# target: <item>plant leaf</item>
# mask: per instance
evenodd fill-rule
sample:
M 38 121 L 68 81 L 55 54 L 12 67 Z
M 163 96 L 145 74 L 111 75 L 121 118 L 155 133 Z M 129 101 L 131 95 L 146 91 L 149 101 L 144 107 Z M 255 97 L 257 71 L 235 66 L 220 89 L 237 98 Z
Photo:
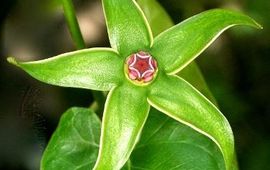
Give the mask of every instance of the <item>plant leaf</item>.
M 152 34 L 147 22 L 141 10 L 137 4 L 134 0 L 103 0 L 103 6 L 107 27 L 109 37 L 111 46 L 119 52 L 121 56 L 126 57 L 132 53 L 141 50 L 145 49 L 149 49 L 152 43 Z
M 62 54 L 58 56 L 47 59 L 37 61 L 29 62 L 17 62 L 12 58 L 8 58 L 8 61 L 18 66 L 35 78 L 43 82 L 50 84 L 67 87 L 71 87 L 84 88 L 88 89 L 97 90 L 108 91 L 113 87 L 119 84 L 122 78 L 123 74 L 123 62 L 116 52 L 110 49 L 102 48 L 91 48 L 93 49 L 88 49 Z
M 100 142 L 100 149 L 98 159 L 94 169 L 97 170 L 104 170 L 108 169 L 113 170 L 118 170 L 125 164 L 129 157 L 135 145 L 138 140 L 144 124 L 147 118 L 150 106 L 147 102 L 145 93 L 144 88 L 132 85 L 127 83 L 123 85 L 118 87 L 110 91 L 106 101 L 103 119 L 102 124 L 102 130 Z
M 131 161 L 130 165 L 131 169 L 146 169 L 150 170 L 176 169 L 181 170 L 192 169 L 225 170 L 224 160 L 220 151 L 216 144 L 211 140 L 205 136 L 195 131 L 189 127 L 182 124 L 172 119 L 160 112 L 151 108 L 149 116 L 144 127 L 140 141 L 136 146 L 131 156 Z
M 96 160 L 98 152 L 98 145 L 100 133 L 100 121 L 94 112 L 89 109 L 83 108 L 79 108 L 75 107 L 66 111 L 62 116 L 58 126 L 52 137 L 49 142 L 43 155 L 41 163 L 41 170 L 72 170 L 76 169 L 81 170 L 85 170 L 92 169 Z
M 160 74 L 157 78 L 155 83 L 153 83 L 151 92 L 148 97 L 148 101 L 153 107 L 184 124 L 205 135 L 214 141 L 218 146 L 223 154 L 226 166 L 227 169 L 231 169 L 234 157 L 234 143 L 233 134 L 230 126 L 227 120 L 217 108 L 194 88 L 191 85 L 181 78 L 176 76 L 168 76 L 164 74 Z
M 174 74 L 178 72 L 182 69 L 197 57 L 206 48 L 225 30 L 235 25 L 245 25 L 252 26 L 257 28 L 261 28 L 261 26 L 248 16 L 235 12 L 220 9 L 216 9 L 200 13 L 171 28 L 160 34 L 154 39 L 154 43 L 151 50 L 151 54 L 156 58 L 159 64 L 159 68 L 163 68 L 168 74 Z

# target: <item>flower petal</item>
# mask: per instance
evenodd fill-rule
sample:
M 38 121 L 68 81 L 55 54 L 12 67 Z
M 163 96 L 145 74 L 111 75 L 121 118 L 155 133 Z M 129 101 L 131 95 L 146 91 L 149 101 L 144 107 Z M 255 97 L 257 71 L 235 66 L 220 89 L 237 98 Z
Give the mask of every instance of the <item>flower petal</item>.
M 138 0 L 137 2 L 141 7 L 151 27 L 154 37 L 163 31 L 173 26 L 175 26 L 174 25 L 170 17 L 166 12 L 164 8 L 155 0 Z M 186 67 L 178 73 L 178 75 L 186 80 L 190 83 L 203 94 L 212 102 L 216 105 L 218 104 L 210 91 L 198 66 L 195 61 L 193 61 Z
M 150 93 L 148 98 L 148 102 L 154 107 L 162 112 L 184 124 L 205 135 L 211 139 L 217 144 L 221 151 L 224 157 L 225 162 L 227 169 L 231 169 L 234 157 L 234 140 L 232 131 L 230 126 L 227 120 L 217 108 L 207 99 L 188 83 L 184 80 L 176 76 L 161 75 L 160 73 L 153 85 Z
M 188 64 L 192 61 L 212 43 L 223 31 L 235 25 L 245 25 L 252 26 L 257 28 L 261 28 L 261 26 L 248 16 L 235 12 L 219 9 L 215 9 L 204 12 L 194 16 L 158 35 L 154 40 L 153 48 L 150 50 L 152 55 L 156 58 L 159 63 L 159 67 L 163 67 L 167 74 L 174 74 L 178 72 L 182 69 Z
M 107 27 L 110 41 L 112 48 L 116 49 L 124 57 L 126 57 L 132 53 L 145 49 L 149 49 L 151 45 L 153 40 L 151 31 L 143 13 L 137 4 L 134 0 L 103 0 L 103 6 Z
M 21 68 L 35 78 L 41 81 L 49 84 L 67 87 L 71 87 L 84 88 L 88 89 L 97 90 L 108 91 L 113 87 L 119 84 L 123 76 L 123 62 L 116 52 L 110 49 L 102 48 L 92 48 L 63 54 L 47 59 L 37 61 L 29 62 L 18 62 L 13 58 L 8 58 L 9 62 L 16 65 Z
M 141 87 L 137 87 L 133 85 L 128 84 L 124 84 L 123 86 L 117 87 L 110 92 L 106 101 L 102 124 L 102 130 L 100 142 L 100 147 L 98 159 L 95 166 L 94 170 L 105 170 L 109 169 L 116 170 L 121 168 L 125 163 L 128 159 L 134 147 L 140 136 L 143 127 L 147 118 L 150 106 L 147 102 L 145 93 Z

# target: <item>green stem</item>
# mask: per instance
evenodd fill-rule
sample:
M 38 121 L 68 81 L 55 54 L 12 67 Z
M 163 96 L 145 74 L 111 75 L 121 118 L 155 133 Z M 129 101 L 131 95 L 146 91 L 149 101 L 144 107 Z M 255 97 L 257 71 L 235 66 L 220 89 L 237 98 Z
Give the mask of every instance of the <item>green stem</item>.
M 86 47 L 86 46 L 83 39 L 79 26 L 75 13 L 74 7 L 72 1 L 73 0 L 62 0 L 62 2 L 64 13 L 69 29 L 70 32 L 72 37 L 73 41 L 74 42 L 77 49 L 82 49 Z
M 64 12 L 65 17 L 68 25 L 69 30 L 71 34 L 73 41 L 74 42 L 77 49 L 81 49 L 86 48 L 86 46 L 80 29 L 75 13 L 74 7 L 72 1 L 73 0 L 62 0 L 62 4 Z M 96 112 L 99 113 L 101 113 L 103 109 L 105 100 L 105 97 L 102 92 L 98 91 L 92 91 L 92 94 L 97 104 L 97 108 Z

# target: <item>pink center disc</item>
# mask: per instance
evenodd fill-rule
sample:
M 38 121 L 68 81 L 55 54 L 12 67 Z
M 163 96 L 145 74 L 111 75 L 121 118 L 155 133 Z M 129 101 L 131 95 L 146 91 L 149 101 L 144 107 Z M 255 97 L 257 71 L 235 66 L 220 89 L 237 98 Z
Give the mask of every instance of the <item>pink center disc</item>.
M 140 52 L 130 55 L 127 60 L 126 63 L 128 66 L 128 75 L 131 80 L 135 80 L 146 83 L 151 81 L 152 80 L 157 69 L 157 63 L 155 59 L 149 54 L 145 52 L 141 51 Z

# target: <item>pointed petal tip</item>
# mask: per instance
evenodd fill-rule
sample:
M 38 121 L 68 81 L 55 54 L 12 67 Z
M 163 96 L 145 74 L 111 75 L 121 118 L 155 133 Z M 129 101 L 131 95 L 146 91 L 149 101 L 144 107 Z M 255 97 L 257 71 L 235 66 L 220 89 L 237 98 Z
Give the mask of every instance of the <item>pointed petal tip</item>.
M 255 27 L 258 29 L 263 29 L 263 26 L 254 20 Z
M 8 57 L 7 60 L 9 63 L 14 65 L 19 66 L 19 65 L 15 58 L 13 57 Z
M 263 26 L 256 21 L 256 20 L 249 16 L 248 17 L 250 20 L 251 21 L 248 25 L 253 27 L 257 29 L 263 29 Z
M 238 25 L 248 25 L 258 29 L 263 29 L 263 26 L 257 22 L 251 17 L 243 13 L 243 11 L 237 11 L 229 9 L 217 8 L 213 8 L 215 9 L 211 9 L 203 12 L 201 13 L 207 13 L 211 12 L 218 13 L 230 13 L 239 14 L 243 16 L 247 19 L 249 19 L 245 21 L 249 21 L 248 22 L 244 24 L 245 23 L 239 24 L 235 24 Z

